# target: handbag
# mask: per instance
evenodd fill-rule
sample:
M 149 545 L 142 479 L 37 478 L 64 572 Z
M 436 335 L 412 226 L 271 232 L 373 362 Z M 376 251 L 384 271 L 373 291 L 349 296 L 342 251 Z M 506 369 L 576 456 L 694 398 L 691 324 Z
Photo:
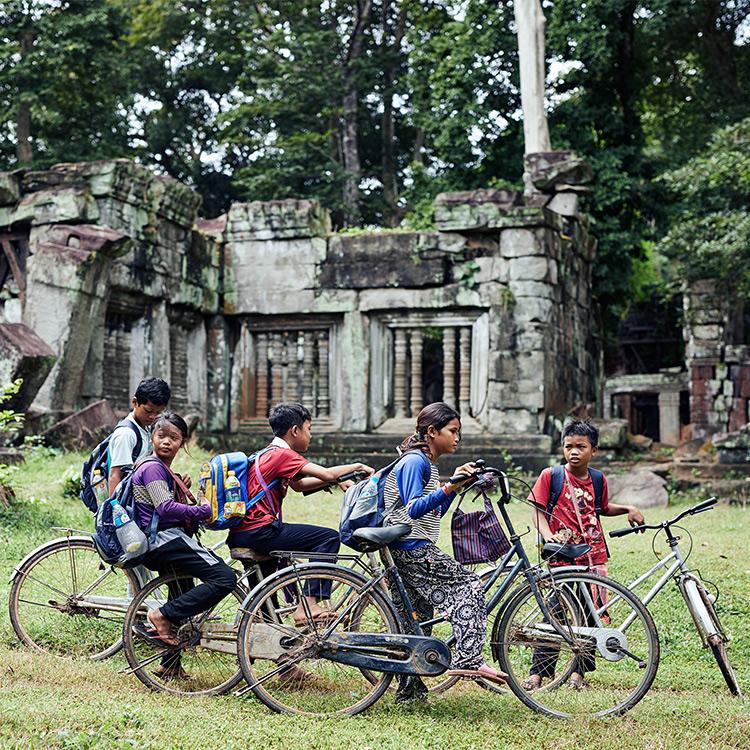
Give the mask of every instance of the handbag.
M 510 550 L 510 543 L 496 516 L 489 497 L 484 497 L 485 510 L 466 513 L 460 510 L 460 504 L 455 508 L 451 522 L 451 533 L 454 557 L 459 563 L 467 565 L 471 564 L 496 561 Z

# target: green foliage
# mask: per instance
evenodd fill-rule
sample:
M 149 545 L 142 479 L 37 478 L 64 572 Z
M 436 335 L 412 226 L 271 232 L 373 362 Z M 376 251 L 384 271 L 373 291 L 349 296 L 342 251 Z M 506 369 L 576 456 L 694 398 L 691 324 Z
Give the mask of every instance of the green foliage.
M 23 415 L 12 410 L 0 408 L 0 432 L 20 426 L 23 420 Z M 0 406 L 12 396 L 18 393 L 23 382 L 20 378 L 6 385 L 0 385 Z
M 20 105 L 27 105 L 30 111 L 32 166 L 41 167 L 60 162 L 125 156 L 128 152 L 128 132 L 127 111 L 134 95 L 131 85 L 132 59 L 122 35 L 126 19 L 119 4 L 102 0 L 7 0 L 0 5 L 0 120 L 6 124 L 0 131 L 0 158 L 10 164 L 15 164 Z
M 750 117 L 738 123 L 719 130 L 705 149 L 681 167 L 663 174 L 661 180 L 674 200 L 673 214 L 675 218 L 658 247 L 673 263 L 672 272 L 676 277 L 692 280 L 707 278 L 718 279 L 728 289 L 735 293 L 750 293 L 750 183 Z

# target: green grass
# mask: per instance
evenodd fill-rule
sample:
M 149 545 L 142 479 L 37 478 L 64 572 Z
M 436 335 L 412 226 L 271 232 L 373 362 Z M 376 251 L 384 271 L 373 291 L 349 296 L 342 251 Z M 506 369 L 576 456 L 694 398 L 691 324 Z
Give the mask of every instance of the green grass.
M 0 592 L 4 609 L 0 622 L 0 748 L 284 748 L 290 750 L 301 748 L 578 748 L 750 748 L 750 712 L 747 704 L 731 698 L 709 653 L 704 651 L 675 587 L 670 583 L 651 606 L 662 642 L 662 661 L 653 688 L 640 704 L 623 718 L 572 723 L 545 719 L 525 708 L 512 696 L 495 696 L 467 683 L 421 706 L 394 706 L 390 693 L 366 714 L 349 719 L 315 720 L 275 715 L 253 698 L 180 699 L 147 691 L 136 679 L 119 673 L 125 662 L 120 655 L 106 662 L 92 663 L 60 659 L 29 652 L 18 645 L 9 624 L 6 605 L 10 573 L 23 555 L 35 546 L 58 535 L 50 526 L 66 524 L 88 530 L 92 520 L 79 501 L 62 498 L 63 479 L 69 467 L 79 467 L 82 457 L 74 454 L 51 455 L 37 450 L 16 477 L 19 500 L 13 511 L 0 514 Z M 684 522 L 696 540 L 690 563 L 720 587 L 718 608 L 733 639 L 729 653 L 745 688 L 750 689 L 750 564 L 745 548 L 750 535 L 750 513 L 725 505 Z M 611 575 L 626 581 L 651 564 L 650 536 L 611 541 Z M 288 520 L 336 525 L 340 504 L 340 495 L 290 496 L 285 506 Z M 182 457 L 177 469 L 196 471 L 204 455 L 195 449 L 192 459 Z M 512 506 L 512 516 L 519 529 L 527 528 L 529 515 L 525 506 Z M 676 508 L 649 511 L 646 518 L 653 520 L 673 514 Z M 621 519 L 604 519 L 607 529 L 619 527 Z M 449 531 L 446 524 L 440 542 L 449 545 Z M 534 535 L 526 536 L 531 551 Z

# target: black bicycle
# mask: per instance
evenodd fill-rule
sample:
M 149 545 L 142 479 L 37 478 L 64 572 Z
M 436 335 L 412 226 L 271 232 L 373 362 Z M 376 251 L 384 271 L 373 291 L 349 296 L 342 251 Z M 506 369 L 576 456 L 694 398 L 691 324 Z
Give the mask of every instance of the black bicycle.
M 291 566 L 266 579 L 250 593 L 242 604 L 237 649 L 242 672 L 249 685 L 238 693 L 253 692 L 265 705 L 278 712 L 312 715 L 354 715 L 373 705 L 386 691 L 395 675 L 440 676 L 451 666 L 450 641 L 424 635 L 424 629 L 443 620 L 413 621 L 410 632 L 404 632 L 384 584 L 389 577 L 407 612 L 414 611 L 387 546 L 411 532 L 407 524 L 379 528 L 359 529 L 354 535 L 379 553 L 383 568 L 366 574 L 334 564 L 291 562 Z M 476 490 L 483 496 L 499 486 L 497 507 L 509 533 L 511 548 L 484 585 L 491 594 L 486 608 L 495 615 L 488 649 L 505 674 L 509 689 L 530 708 L 551 717 L 620 715 L 636 704 L 652 685 L 659 663 L 659 640 L 652 617 L 635 595 L 619 583 L 587 572 L 580 566 L 557 568 L 531 564 L 505 507 L 511 498 L 505 473 L 482 465 L 464 492 Z M 330 615 L 324 618 L 308 616 L 302 626 L 291 619 L 310 578 L 330 582 L 334 592 L 330 601 Z M 572 561 L 589 551 L 588 545 L 550 544 L 543 546 L 542 558 Z M 526 690 L 523 685 L 532 669 L 543 669 L 547 678 L 537 690 Z M 586 664 L 587 688 L 578 691 L 567 684 L 572 673 L 581 670 Z

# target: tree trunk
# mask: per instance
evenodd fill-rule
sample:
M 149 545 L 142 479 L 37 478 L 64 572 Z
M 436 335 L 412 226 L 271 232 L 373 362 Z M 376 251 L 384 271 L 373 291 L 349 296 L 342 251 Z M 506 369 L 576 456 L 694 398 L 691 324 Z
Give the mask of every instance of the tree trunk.
M 617 65 L 614 83 L 620 104 L 628 143 L 633 144 L 640 132 L 640 121 L 635 106 L 635 90 L 633 78 L 634 72 L 634 47 L 636 2 L 628 2 L 621 12 L 618 24 L 620 33 L 618 37 L 617 48 Z
M 343 189 L 343 198 L 346 225 L 357 225 L 361 221 L 359 185 L 361 174 L 361 168 L 358 145 L 358 64 L 362 49 L 365 30 L 369 22 L 371 7 L 371 0 L 364 0 L 358 7 L 358 16 L 349 43 L 344 66 L 344 91 L 342 100 L 343 110 L 343 128 L 342 143 L 343 165 L 346 172 Z
M 30 164 L 33 158 L 31 143 L 31 103 L 22 98 L 24 93 L 28 88 L 25 74 L 19 79 L 19 97 L 16 121 L 16 133 L 17 139 L 16 154 L 19 165 Z M 25 61 L 32 49 L 35 36 L 33 29 L 28 28 L 21 31 L 20 44 L 21 69 L 23 69 Z
M 393 40 L 389 43 L 390 34 L 389 19 L 390 3 L 383 2 L 383 44 L 385 48 L 385 62 L 383 74 L 384 81 L 382 127 L 381 131 L 382 145 L 381 152 L 383 196 L 386 207 L 385 223 L 389 226 L 396 226 L 399 220 L 398 201 L 398 189 L 394 159 L 395 128 L 393 106 L 396 72 L 399 61 L 400 46 L 405 32 L 407 17 L 407 4 L 402 5 L 393 35 Z
M 525 147 L 525 154 L 552 150 L 544 104 L 545 82 L 545 19 L 539 0 L 514 0 L 514 7 L 518 41 L 521 97 L 523 116 Z

